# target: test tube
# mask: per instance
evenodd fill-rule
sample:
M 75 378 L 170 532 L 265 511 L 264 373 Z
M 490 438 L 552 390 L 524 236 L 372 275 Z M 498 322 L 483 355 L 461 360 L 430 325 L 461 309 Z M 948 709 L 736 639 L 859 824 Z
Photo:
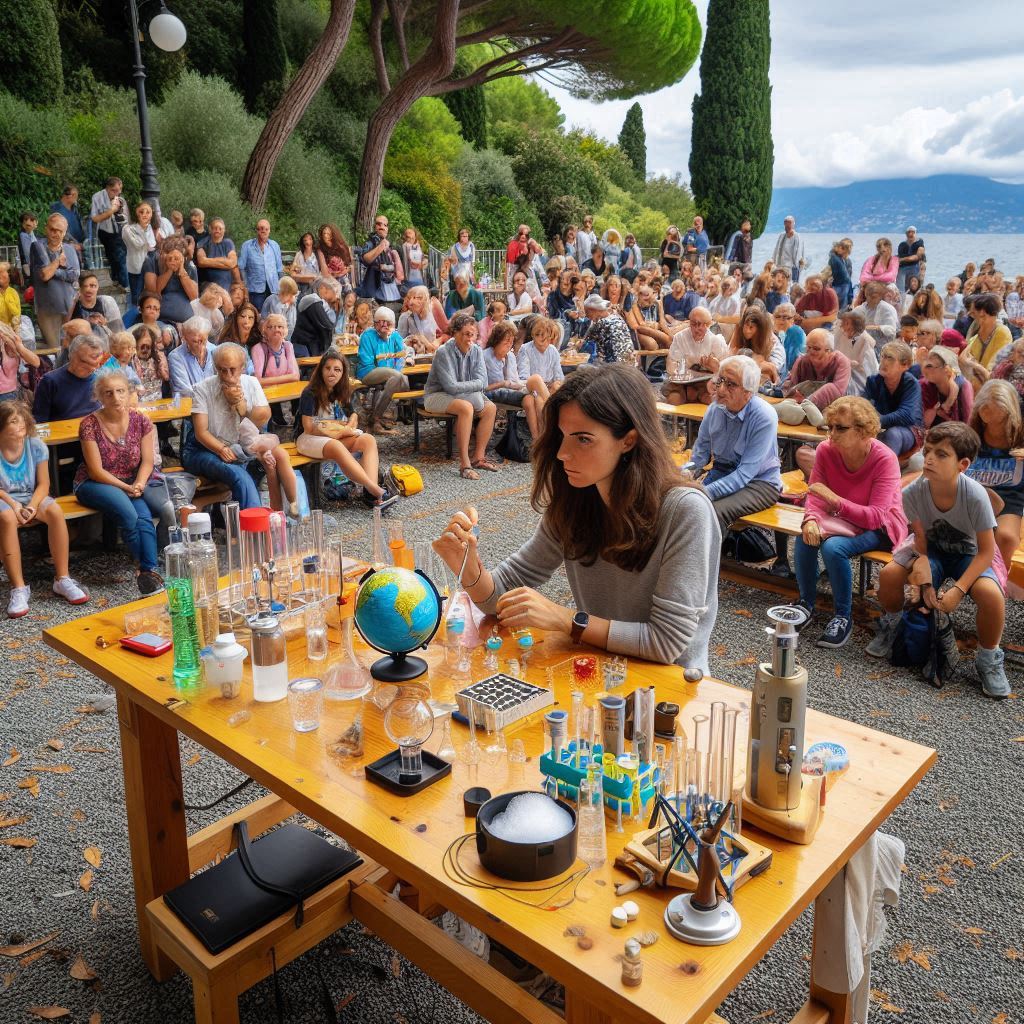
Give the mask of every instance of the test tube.
M 619 770 L 631 783 L 631 791 L 630 806 L 634 818 L 639 819 L 642 809 L 640 797 L 639 777 L 640 761 L 636 754 L 624 753 L 617 760 Z
M 241 566 L 241 536 L 239 518 L 240 505 L 236 500 L 223 504 L 223 514 L 226 530 L 226 554 L 228 585 L 228 605 L 232 610 L 240 600 L 242 579 Z
M 573 759 L 575 767 L 579 770 L 581 757 L 581 738 L 582 734 L 581 719 L 583 708 L 584 694 L 580 691 L 573 691 L 571 695 L 572 723 L 574 739 L 574 752 Z
M 724 716 L 723 767 L 717 800 L 724 805 L 733 797 L 734 786 L 735 743 L 739 711 L 736 709 L 726 709 Z
M 292 577 L 289 562 L 288 528 L 287 519 L 283 513 L 274 511 L 269 515 L 270 556 L 274 562 L 277 591 L 277 598 L 286 609 L 291 607 L 292 587 Z M 271 594 L 271 601 L 275 596 Z
M 694 748 L 688 748 L 685 755 L 686 760 L 685 817 L 695 825 L 700 823 L 700 816 L 698 804 L 699 792 L 699 771 L 698 764 L 699 752 Z
M 685 801 L 687 741 L 685 733 L 680 725 L 674 739 L 674 751 L 673 764 L 675 776 L 673 786 L 674 805 L 677 812 L 685 813 Z
M 667 776 L 666 753 L 665 745 L 660 743 L 655 745 L 655 759 L 658 771 L 658 792 L 663 798 L 667 793 Z
M 717 801 L 721 799 L 723 764 L 724 718 L 726 706 L 723 701 L 716 701 L 711 703 L 710 732 L 709 761 L 710 774 L 708 791 L 711 801 Z

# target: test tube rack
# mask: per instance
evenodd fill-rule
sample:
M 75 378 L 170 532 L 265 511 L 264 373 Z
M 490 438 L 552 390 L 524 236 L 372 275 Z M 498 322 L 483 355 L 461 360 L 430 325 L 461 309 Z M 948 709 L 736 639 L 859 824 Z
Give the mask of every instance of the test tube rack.
M 622 771 L 617 770 L 615 775 L 610 774 L 606 769 L 602 768 L 604 803 L 610 809 L 625 815 L 637 811 L 641 812 L 655 796 L 660 778 L 658 767 L 653 763 L 641 762 L 638 767 L 635 781 Z M 578 768 L 575 763 L 575 742 L 571 741 L 561 753 L 561 760 L 557 763 L 549 749 L 540 758 L 540 770 L 543 776 L 555 779 L 560 793 L 575 800 L 581 780 L 585 779 L 591 766 L 602 763 L 603 752 L 600 744 L 595 745 L 591 753 L 581 754 Z

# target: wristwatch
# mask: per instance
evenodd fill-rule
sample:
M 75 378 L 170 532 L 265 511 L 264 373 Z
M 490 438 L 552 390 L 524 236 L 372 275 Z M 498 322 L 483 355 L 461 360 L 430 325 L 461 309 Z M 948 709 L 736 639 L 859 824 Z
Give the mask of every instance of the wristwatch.
M 577 611 L 572 620 L 570 635 L 572 641 L 578 644 L 582 642 L 582 636 L 589 623 L 590 616 L 585 612 Z

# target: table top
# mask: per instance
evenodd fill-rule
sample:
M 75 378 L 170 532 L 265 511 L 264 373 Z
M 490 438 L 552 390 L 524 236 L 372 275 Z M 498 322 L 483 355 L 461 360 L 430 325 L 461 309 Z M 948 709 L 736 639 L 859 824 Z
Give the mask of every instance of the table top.
M 739 936 L 726 946 L 703 948 L 677 942 L 663 928 L 664 907 L 676 890 L 648 890 L 630 895 L 642 908 L 635 928 L 610 929 L 609 912 L 618 902 L 612 885 L 625 877 L 612 867 L 613 858 L 641 825 L 608 830 L 608 863 L 582 880 L 574 903 L 555 912 L 522 905 L 499 892 L 460 885 L 447 878 L 441 862 L 449 843 L 472 828 L 463 815 L 462 792 L 471 785 L 486 785 L 493 792 L 540 788 L 536 760 L 543 747 L 539 713 L 506 730 L 508 744 L 522 738 L 528 757 L 524 781 L 513 778 L 506 762 L 470 769 L 456 762 L 450 777 L 410 798 L 401 798 L 366 781 L 360 768 L 393 748 L 383 732 L 381 713 L 369 702 L 364 706 L 365 756 L 358 762 L 343 762 L 327 752 L 356 714 L 352 703 L 326 703 L 319 731 L 300 735 L 292 731 L 287 703 L 254 704 L 247 659 L 241 697 L 226 701 L 213 690 L 196 691 L 172 708 L 171 655 L 148 659 L 118 647 L 125 610 L 159 602 L 159 597 L 104 611 L 43 631 L 47 643 L 115 688 L 123 696 L 210 749 L 367 854 L 558 979 L 584 991 L 614 1019 L 654 1024 L 703 1022 L 913 788 L 936 758 L 934 750 L 810 710 L 806 741 L 833 740 L 847 747 L 852 765 L 831 787 L 821 827 L 810 846 L 797 846 L 750 830 L 752 836 L 775 851 L 771 869 L 739 890 L 734 902 L 743 923 Z M 734 707 L 749 708 L 749 693 L 714 680 L 685 684 L 680 667 L 631 662 L 624 693 L 640 685 L 657 685 L 657 699 L 681 703 L 680 719 L 692 733 L 691 716 L 719 698 Z M 635 990 L 622 987 L 618 960 L 625 938 L 644 929 L 657 932 L 660 942 L 644 951 L 645 982 Z M 580 650 L 563 637 L 538 637 L 527 678 L 544 685 L 544 666 L 559 663 Z M 446 697 L 469 680 L 455 681 L 439 643 L 425 653 L 430 666 L 426 678 L 435 697 Z M 311 673 L 301 640 L 289 646 L 291 678 Z M 595 945 L 584 953 L 564 931 L 571 925 L 582 925 Z M 463 847 L 463 866 L 484 876 L 471 841 Z M 569 684 L 555 683 L 557 705 L 569 710 Z M 227 719 L 242 708 L 251 713 L 251 720 L 233 729 Z M 472 679 L 484 678 L 481 648 L 474 651 Z M 452 731 L 457 750 L 465 743 L 468 731 L 454 723 Z M 338 657 L 338 634 L 333 628 L 331 658 Z M 115 643 L 103 650 L 95 645 L 97 636 Z M 439 729 L 425 747 L 437 750 Z M 737 744 L 746 747 L 746 729 Z
M 779 422 L 777 428 L 777 436 L 782 439 L 798 441 L 822 441 L 828 436 L 823 429 L 816 428 L 807 423 L 796 425 L 791 425 Z M 677 416 L 687 420 L 698 422 L 702 421 L 709 406 L 702 403 L 688 403 L 680 405 L 673 405 L 663 402 L 657 403 L 659 413 Z M 778 400 L 765 399 L 775 405 Z

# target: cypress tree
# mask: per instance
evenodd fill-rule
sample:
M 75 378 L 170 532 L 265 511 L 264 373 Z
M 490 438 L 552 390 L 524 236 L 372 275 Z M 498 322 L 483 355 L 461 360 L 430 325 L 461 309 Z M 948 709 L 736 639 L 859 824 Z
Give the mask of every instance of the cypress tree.
M 618 137 L 618 145 L 623 150 L 642 181 L 646 180 L 646 141 L 642 110 L 639 102 L 634 102 L 628 109 Z
M 31 104 L 43 102 L 49 106 L 63 96 L 64 82 L 57 20 L 52 0 L 0 0 L 0 23 L 3 27 L 3 58 L 0 62 L 0 88 L 5 90 Z
M 278 0 L 243 0 L 243 40 L 245 56 L 243 82 L 246 107 L 253 113 L 266 115 L 275 108 L 284 90 L 287 73 L 287 56 L 281 32 Z
M 692 189 L 698 211 L 703 215 L 707 231 L 712 240 L 722 244 L 746 216 L 750 217 L 755 238 L 764 231 L 772 194 L 773 150 L 770 107 L 771 89 L 768 75 L 771 49 L 768 0 L 709 0 L 706 34 L 700 65 L 701 93 L 693 99 L 692 143 L 689 164 Z

